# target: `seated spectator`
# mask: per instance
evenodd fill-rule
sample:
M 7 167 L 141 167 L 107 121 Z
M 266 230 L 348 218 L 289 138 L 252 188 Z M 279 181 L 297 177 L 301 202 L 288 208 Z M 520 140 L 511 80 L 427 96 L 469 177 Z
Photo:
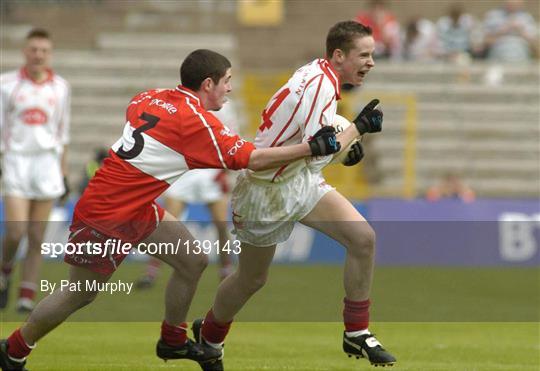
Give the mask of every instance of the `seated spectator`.
M 435 26 L 430 20 L 419 18 L 415 18 L 408 23 L 405 32 L 403 44 L 403 58 L 407 60 L 411 60 L 423 62 L 430 62 L 436 60 L 439 54 L 439 45 Z
M 429 188 L 426 194 L 426 199 L 430 201 L 437 201 L 443 198 L 457 198 L 467 203 L 475 201 L 475 192 L 461 180 L 457 174 L 453 173 L 447 173 L 439 183 Z
M 437 30 L 440 46 L 440 56 L 445 59 L 454 62 L 472 56 L 479 56 L 482 51 L 482 47 L 479 41 L 480 38 L 479 31 L 476 25 L 476 20 L 469 14 L 465 13 L 461 4 L 455 3 L 450 6 L 448 15 L 442 17 L 436 22 Z
M 382 0 L 370 0 L 369 10 L 359 12 L 354 20 L 371 28 L 373 32 L 373 36 L 375 43 L 375 51 L 374 55 L 376 59 L 387 58 L 398 59 L 401 54 L 400 27 L 396 18 L 386 7 L 386 1 Z
M 490 11 L 486 15 L 484 23 L 485 43 L 488 59 L 496 61 L 507 62 L 523 62 L 531 60 L 535 56 L 537 45 L 537 25 L 532 15 L 523 10 L 523 0 L 507 0 L 504 7 Z

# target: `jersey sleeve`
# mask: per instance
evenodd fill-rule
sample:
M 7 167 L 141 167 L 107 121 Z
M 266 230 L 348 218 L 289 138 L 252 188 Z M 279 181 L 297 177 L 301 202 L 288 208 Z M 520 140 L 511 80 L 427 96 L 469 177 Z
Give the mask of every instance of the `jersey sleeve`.
M 300 129 L 302 133 L 303 141 L 307 141 L 320 129 L 324 126 L 331 125 L 334 119 L 336 111 L 336 104 L 335 91 L 333 85 L 322 76 L 319 79 L 314 81 L 306 90 L 303 98 L 304 102 L 302 111 L 303 111 L 302 122 L 300 122 Z
M 185 119 L 182 128 L 183 144 L 182 149 L 186 162 L 190 169 L 203 168 L 220 168 L 236 170 L 240 169 L 247 168 L 251 153 L 255 148 L 253 144 L 240 137 L 223 124 L 220 120 L 210 113 L 204 110 L 194 109 L 193 114 L 189 114 Z

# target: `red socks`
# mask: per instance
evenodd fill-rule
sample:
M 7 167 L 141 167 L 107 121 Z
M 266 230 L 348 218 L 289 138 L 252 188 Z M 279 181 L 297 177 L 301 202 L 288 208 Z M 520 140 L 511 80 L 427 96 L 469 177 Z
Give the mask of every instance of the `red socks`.
M 218 344 L 223 343 L 226 336 L 229 331 L 232 321 L 225 323 L 220 323 L 215 320 L 212 310 L 210 310 L 205 317 L 204 322 L 202 328 L 202 335 L 205 340 L 211 343 Z
M 20 285 L 19 294 L 19 298 L 26 298 L 30 300 L 34 300 L 37 287 L 35 283 L 29 282 L 21 282 Z
M 11 334 L 7 340 L 8 344 L 8 354 L 11 358 L 18 359 L 22 359 L 29 355 L 34 346 L 29 347 L 23 338 L 21 334 L 20 329 L 17 329 Z
M 350 332 L 363 330 L 368 328 L 369 324 L 369 312 L 370 300 L 368 299 L 364 301 L 354 301 L 344 298 L 344 305 L 343 316 L 346 332 Z
M 169 324 L 163 320 L 161 328 L 161 337 L 163 341 L 167 344 L 171 346 L 180 346 L 185 344 L 187 339 L 187 333 L 186 335 L 187 328 L 187 324 L 185 321 L 178 326 L 174 326 Z

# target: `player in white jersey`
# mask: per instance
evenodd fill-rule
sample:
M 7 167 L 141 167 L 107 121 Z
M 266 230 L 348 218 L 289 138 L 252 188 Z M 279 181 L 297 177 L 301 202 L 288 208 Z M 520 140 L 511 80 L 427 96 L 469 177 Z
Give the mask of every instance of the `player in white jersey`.
M 204 319 L 194 321 L 193 331 L 197 339 L 220 349 L 234 317 L 253 294 L 264 285 L 277 243 L 285 241 L 298 221 L 322 232 L 342 244 L 347 252 L 344 270 L 345 295 L 343 316 L 344 320 L 343 349 L 350 356 L 367 357 L 373 365 L 392 365 L 397 360 L 381 346 L 368 329 L 369 319 L 369 300 L 373 274 L 375 233 L 363 217 L 348 200 L 327 184 L 321 174 L 322 168 L 330 162 L 331 156 L 298 161 L 265 171 L 245 171 L 239 177 L 232 197 L 233 221 L 237 238 L 243 243 L 237 270 L 220 284 L 213 306 Z M 297 70 L 289 80 L 271 99 L 262 113 L 262 121 L 254 143 L 257 148 L 284 147 L 304 142 L 322 127 L 333 124 L 340 95 L 340 85 L 346 83 L 358 86 L 362 84 L 366 75 L 373 67 L 374 42 L 371 29 L 353 21 L 338 22 L 329 31 L 326 43 L 326 59 L 317 59 Z M 374 100 L 362 110 L 354 122 L 358 135 L 381 131 L 383 112 L 376 108 L 379 100 Z M 361 150 L 349 154 L 348 166 L 359 162 L 363 155 Z M 203 369 L 208 370 L 224 370 L 221 362 Z
M 187 172 L 167 189 L 164 194 L 164 208 L 173 215 L 181 218 L 187 204 L 205 204 L 210 213 L 216 230 L 221 252 L 218 256 L 219 262 L 219 279 L 222 280 L 233 272 L 233 263 L 231 257 L 222 249 L 230 238 L 227 223 L 228 196 L 229 190 L 228 171 L 221 169 L 196 169 Z M 161 266 L 161 261 L 151 257 L 147 263 L 144 275 L 137 280 L 136 287 L 140 289 L 144 289 L 153 287 Z M 212 112 L 218 119 L 237 133 L 238 116 L 233 101 L 227 101 L 221 110 Z
M 67 174 L 66 149 L 69 139 L 70 109 L 70 87 L 66 81 L 51 70 L 49 66 L 52 48 L 52 43 L 46 30 L 34 29 L 28 34 L 23 51 L 26 64 L 19 70 L 0 75 L 1 85 L 0 124 L 1 134 L 0 149 L 2 153 L 2 185 L 5 211 L 6 231 L 3 241 L 2 263 L 0 275 L 0 308 L 5 308 L 7 303 L 9 283 L 17 248 L 24 235 L 28 236 L 28 250 L 22 264 L 22 273 L 17 310 L 23 312 L 32 310 L 42 257 L 40 253 L 40 248 L 49 214 L 56 198 L 67 196 Z

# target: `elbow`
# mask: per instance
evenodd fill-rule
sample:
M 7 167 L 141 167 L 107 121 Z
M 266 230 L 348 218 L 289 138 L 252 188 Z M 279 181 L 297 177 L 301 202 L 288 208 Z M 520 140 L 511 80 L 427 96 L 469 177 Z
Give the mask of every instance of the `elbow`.
M 251 154 L 247 167 L 249 169 L 253 171 L 257 171 L 266 170 L 270 168 L 272 168 L 271 164 L 268 159 L 268 157 L 264 155 L 264 150 L 261 150 L 257 149 L 259 150 L 254 150 Z
M 266 170 L 268 167 L 260 158 L 255 158 L 255 156 L 252 156 L 249 161 L 247 168 L 253 171 L 257 171 Z

